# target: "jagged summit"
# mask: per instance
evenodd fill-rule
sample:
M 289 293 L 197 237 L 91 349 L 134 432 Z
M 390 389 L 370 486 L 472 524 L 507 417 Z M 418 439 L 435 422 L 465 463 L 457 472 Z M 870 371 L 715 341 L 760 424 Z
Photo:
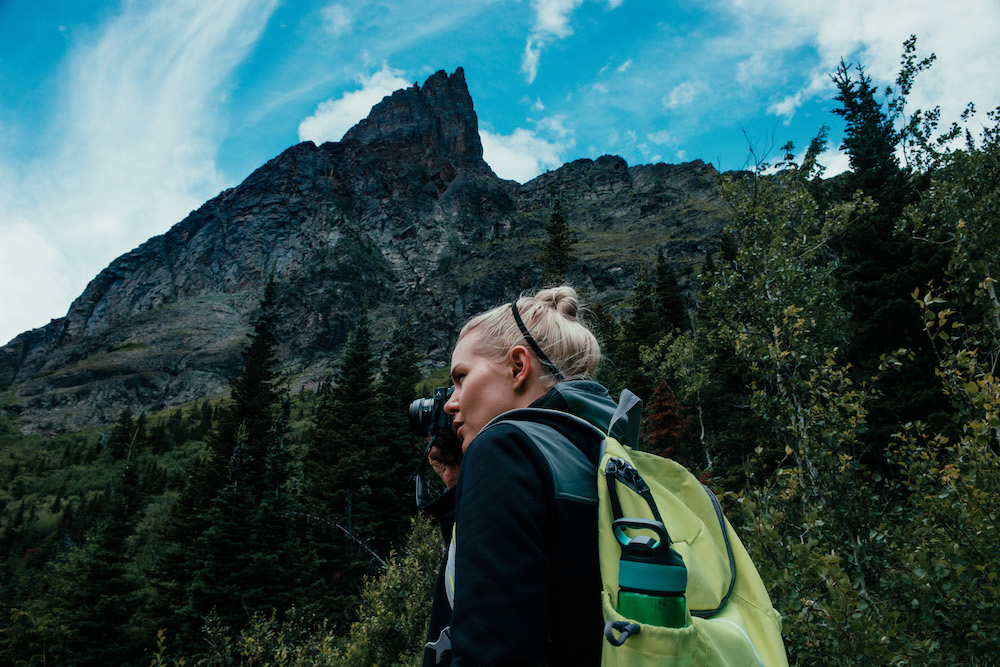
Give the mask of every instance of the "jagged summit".
M 238 370 L 250 320 L 268 276 L 275 276 L 280 304 L 280 357 L 296 389 L 328 377 L 363 300 L 367 301 L 376 332 L 386 332 L 403 310 L 412 312 L 428 367 L 446 363 L 457 323 L 538 283 L 542 271 L 536 259 L 545 224 L 557 198 L 580 239 L 569 278 L 592 299 L 613 307 L 632 286 L 633 275 L 661 243 L 680 269 L 701 260 L 706 249 L 714 248 L 723 220 L 711 167 L 701 164 L 630 167 L 619 157 L 577 160 L 523 185 L 498 178 L 483 160 L 477 118 L 461 67 L 451 75 L 439 70 L 424 82 L 388 95 L 339 142 L 294 145 L 255 171 L 241 185 L 218 194 L 162 235 L 119 257 L 95 277 L 62 318 L 19 336 L 0 349 L 0 406 L 21 415 L 18 426 L 26 431 L 49 432 L 114 421 L 124 407 L 149 413 L 228 390 L 228 379 Z
M 341 141 L 351 152 L 362 151 L 407 153 L 411 160 L 425 163 L 427 167 L 440 169 L 444 164 L 459 160 L 464 166 L 485 174 L 493 173 L 482 159 L 483 153 L 478 127 L 478 121 L 466 83 L 463 69 L 459 68 L 450 77 L 443 69 L 430 76 L 422 87 L 416 84 L 410 88 L 398 90 L 386 97 L 372 109 L 369 115 L 346 133 Z

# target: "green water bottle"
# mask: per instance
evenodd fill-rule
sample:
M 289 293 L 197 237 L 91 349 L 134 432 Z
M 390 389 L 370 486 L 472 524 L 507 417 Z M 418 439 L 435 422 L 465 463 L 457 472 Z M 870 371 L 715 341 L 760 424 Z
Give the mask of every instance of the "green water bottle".
M 687 572 L 682 557 L 670 547 L 669 536 L 662 522 L 635 518 L 621 518 L 613 522 L 613 529 L 622 549 L 619 566 L 619 591 L 616 610 L 623 616 L 641 623 L 664 627 L 681 628 L 686 626 L 687 615 L 685 595 L 687 580 Z M 636 534 L 633 538 L 626 535 L 625 529 L 641 530 L 656 533 L 655 538 L 647 534 Z

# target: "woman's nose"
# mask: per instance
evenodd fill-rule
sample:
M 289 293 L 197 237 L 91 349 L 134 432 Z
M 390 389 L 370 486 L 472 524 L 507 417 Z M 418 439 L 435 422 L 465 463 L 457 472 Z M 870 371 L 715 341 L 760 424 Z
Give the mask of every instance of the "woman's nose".
M 444 405 L 444 411 L 448 414 L 453 415 L 457 413 L 459 408 L 458 403 L 458 391 L 453 389 L 453 392 Z

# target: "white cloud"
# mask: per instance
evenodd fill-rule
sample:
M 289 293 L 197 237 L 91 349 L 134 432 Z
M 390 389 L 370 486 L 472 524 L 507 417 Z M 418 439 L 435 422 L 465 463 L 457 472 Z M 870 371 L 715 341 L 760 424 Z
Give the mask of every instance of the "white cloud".
M 581 5 L 583 0 L 533 0 L 532 4 L 536 13 L 535 33 L 542 35 L 548 35 L 558 38 L 568 37 L 573 32 L 569 24 L 569 16 L 575 9 Z
M 6 176 L 0 203 L 0 239 L 4 249 L 0 269 L 0 283 L 27 286 L 35 298 L 9 287 L 0 292 L 0 338 L 6 339 L 62 315 L 89 280 L 118 255 L 163 231 L 227 185 L 214 162 L 223 131 L 214 111 L 234 70 L 256 43 L 277 2 L 173 0 L 158 3 L 124 3 L 122 12 L 89 35 L 69 34 L 71 45 L 51 93 L 58 115 L 47 120 L 35 154 L 13 158 L 0 151 L 0 172 Z
M 489 164 L 496 174 L 502 178 L 524 183 L 536 177 L 546 170 L 557 168 L 563 164 L 561 152 L 573 144 L 546 140 L 534 132 L 518 127 L 511 135 L 502 135 L 480 130 L 484 160 Z
M 522 59 L 522 71 L 525 75 L 528 83 L 533 83 L 537 75 L 542 50 L 553 41 L 566 38 L 574 33 L 570 23 L 570 16 L 585 0 L 531 0 L 535 15 L 535 22 L 531 33 L 527 39 Z M 624 0 L 607 0 L 608 9 L 612 10 L 620 6 Z
M 340 37 L 349 31 L 353 22 L 353 18 L 349 8 L 339 4 L 332 4 L 323 8 L 321 12 L 324 30 L 335 37 Z
M 916 34 L 919 55 L 939 54 L 939 58 L 930 70 L 920 75 L 910 97 L 910 108 L 930 109 L 940 104 L 944 119 L 956 118 L 968 101 L 974 101 L 984 109 L 994 107 L 1000 96 L 1000 79 L 995 74 L 995 59 L 983 56 L 984 45 L 994 46 L 1000 33 L 1000 4 L 993 0 L 966 0 L 946 10 L 938 0 L 845 0 L 835 3 L 802 2 L 798 0 L 760 0 L 752 3 L 741 0 L 718 0 L 717 4 L 740 21 L 741 33 L 733 39 L 754 45 L 755 50 L 739 65 L 739 80 L 747 85 L 773 74 L 772 70 L 797 49 L 808 47 L 819 56 L 818 70 L 826 74 L 832 73 L 841 59 L 865 65 L 867 74 L 880 86 L 892 85 L 898 70 L 903 41 Z M 811 95 L 827 93 L 816 85 L 816 75 L 811 73 L 802 90 L 772 104 L 771 112 L 786 116 Z M 768 40 L 759 39 L 760 34 L 774 37 Z
M 632 59 L 630 58 L 621 64 L 616 70 L 617 73 L 624 73 L 632 64 Z
M 797 109 L 802 105 L 804 96 L 804 90 L 800 90 L 796 94 L 787 96 L 772 103 L 768 109 L 768 113 L 775 115 L 782 116 L 789 120 L 792 117 Z
M 563 114 L 559 114 L 550 116 L 537 121 L 536 126 L 538 130 L 557 136 L 562 140 L 567 140 L 572 141 L 573 130 L 566 126 L 567 115 Z
M 850 166 L 849 161 L 849 155 L 839 150 L 828 150 L 819 156 L 818 161 L 825 169 L 823 173 L 824 177 L 831 177 L 849 170 Z
M 675 139 L 674 135 L 670 131 L 664 130 L 661 130 L 647 135 L 647 139 L 653 143 L 662 145 L 674 143 Z
M 751 85 L 758 84 L 768 76 L 775 68 L 775 62 L 771 53 L 760 51 L 756 51 L 737 64 L 737 69 L 736 80 L 743 85 Z
M 800 106 L 808 99 L 820 95 L 828 99 L 832 97 L 832 84 L 828 72 L 814 72 L 809 84 L 795 93 L 774 101 L 768 106 L 767 113 L 784 117 L 789 122 Z
M 526 80 L 530 83 L 535 81 L 540 60 L 540 54 L 542 46 L 539 39 L 535 37 L 528 37 L 522 59 L 522 72 L 526 74 Z
M 68 264 L 66 256 L 47 235 L 40 233 L 24 220 L 6 222 L 0 229 L 0 273 L 3 277 L 5 287 L 3 291 L 4 315 L 0 324 L 0 347 L 18 334 L 30 328 L 37 328 L 52 318 L 65 313 L 68 305 L 67 291 L 74 287 L 74 281 L 68 280 L 67 271 Z
M 345 93 L 340 97 L 327 100 L 319 104 L 315 112 L 300 123 L 298 132 L 301 142 L 310 140 L 318 145 L 327 141 L 339 141 L 351 127 L 367 116 L 373 106 L 395 91 L 410 86 L 410 82 L 402 78 L 403 73 L 383 64 L 382 69 L 367 77 L 361 79 L 361 88 Z
M 705 84 L 700 81 L 686 81 L 674 87 L 667 95 L 662 98 L 662 105 L 668 109 L 675 109 L 692 104 L 696 99 L 705 89 Z

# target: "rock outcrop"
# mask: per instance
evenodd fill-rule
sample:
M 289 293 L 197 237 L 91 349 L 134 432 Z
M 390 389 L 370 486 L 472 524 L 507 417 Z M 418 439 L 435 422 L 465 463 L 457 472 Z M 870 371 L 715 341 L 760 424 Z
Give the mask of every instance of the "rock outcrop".
M 112 421 L 124 406 L 151 412 L 223 391 L 239 365 L 249 321 L 268 275 L 275 275 L 281 303 L 281 356 L 296 389 L 327 376 L 365 298 L 378 331 L 386 331 L 401 311 L 412 310 L 428 365 L 445 364 L 456 326 L 471 314 L 537 284 L 542 270 L 535 260 L 543 239 L 543 227 L 557 198 L 580 238 L 570 279 L 592 299 L 614 308 L 631 287 L 635 272 L 662 244 L 681 272 L 715 246 L 724 218 L 712 167 L 704 164 L 629 166 L 619 157 L 574 161 L 522 185 L 498 178 L 484 160 L 473 103 L 461 68 L 451 75 L 438 71 L 424 83 L 389 95 L 337 143 L 294 145 L 250 175 L 241 185 L 217 195 L 168 231 L 115 260 L 90 283 L 63 318 L 19 336 L 0 350 L 0 381 L 6 406 L 21 415 L 18 425 L 26 431 L 47 432 Z

